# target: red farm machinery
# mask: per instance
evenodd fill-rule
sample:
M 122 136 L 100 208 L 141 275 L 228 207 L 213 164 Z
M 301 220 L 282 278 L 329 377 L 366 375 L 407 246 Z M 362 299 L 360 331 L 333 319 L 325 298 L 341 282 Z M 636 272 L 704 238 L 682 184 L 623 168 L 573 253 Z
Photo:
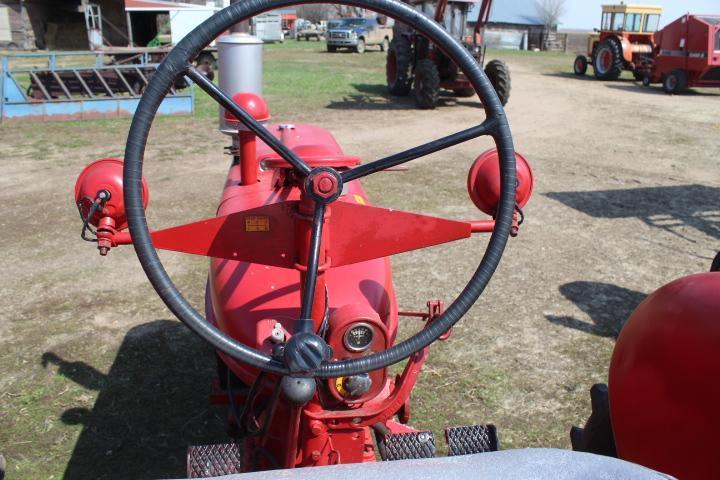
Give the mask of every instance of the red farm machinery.
M 216 350 L 219 377 L 212 381 L 211 401 L 227 406 L 229 443 L 188 447 L 188 476 L 194 478 L 233 474 L 252 480 L 241 472 L 316 467 L 282 472 L 282 478 L 416 479 L 420 470 L 427 478 L 590 479 L 613 478 L 658 479 L 667 477 L 625 460 L 567 450 L 537 449 L 500 451 L 496 426 L 485 424 L 446 428 L 449 458 L 435 458 L 436 444 L 431 431 L 411 427 L 411 395 L 433 342 L 445 339 L 482 293 L 498 265 L 508 239 L 518 233 L 534 183 L 528 162 L 514 151 L 509 125 L 498 96 L 471 53 L 435 21 L 397 0 L 349 0 L 347 4 L 374 10 L 407 24 L 441 49 L 477 90 L 486 116 L 475 126 L 368 163 L 344 153 L 330 132 L 314 125 L 269 124 L 270 110 L 255 88 L 261 75 L 257 43 L 244 33 L 230 33 L 238 49 L 221 51 L 220 61 L 242 67 L 238 78 L 221 77 L 219 87 L 189 61 L 218 34 L 258 13 L 291 5 L 293 0 L 258 0 L 233 4 L 189 33 L 161 64 L 145 90 L 130 127 L 124 159 L 101 159 L 86 166 L 76 181 L 75 200 L 83 221 L 82 238 L 95 243 L 102 256 L 123 245 L 132 245 L 152 286 L 174 315 Z M 678 329 L 652 331 L 647 320 L 668 315 L 662 302 L 692 306 L 690 318 L 671 312 L 672 322 L 701 319 L 717 312 L 719 272 L 677 280 L 688 288 L 667 287 L 652 296 L 635 328 L 621 336 L 611 370 L 609 408 L 606 396 L 595 395 L 593 415 L 585 429 L 573 429 L 573 442 L 579 450 L 603 453 L 596 446 L 609 441 L 620 457 L 674 473 L 719 471 L 714 439 L 719 426 L 716 414 L 711 421 L 664 424 L 668 408 L 678 407 L 664 388 L 677 386 L 671 381 L 718 371 L 717 361 L 696 372 L 682 349 L 673 349 L 671 358 L 653 343 L 677 339 Z M 151 232 L 145 216 L 150 194 L 142 170 L 150 126 L 164 97 L 178 78 L 188 78 L 221 106 L 221 131 L 232 139 L 232 158 L 216 217 Z M 468 173 L 469 198 L 488 218 L 457 221 L 373 206 L 361 184 L 364 177 L 484 135 L 491 136 L 497 147 L 479 155 Z M 477 232 L 491 234 L 477 268 L 458 297 L 450 302 L 429 300 L 426 311 L 400 312 L 388 256 L 470 237 Z M 203 315 L 188 302 L 169 277 L 156 248 L 210 257 Z M 693 447 L 692 466 L 680 455 L 652 456 L 655 444 Z M 400 317 L 418 316 L 424 323 L 417 333 L 399 342 L 397 336 Z M 720 335 L 688 336 L 686 340 L 705 353 Z M 720 397 L 716 381 L 698 406 L 715 409 Z M 623 355 L 640 344 L 645 346 L 643 358 Z M 661 429 L 667 428 L 684 441 L 668 442 Z M 406 362 L 397 375 L 390 375 L 390 365 Z M 637 410 L 657 413 L 661 417 L 637 416 Z M 652 372 L 647 383 L 638 380 L 645 372 Z M 652 434 L 638 433 L 635 428 L 652 428 Z M 669 362 L 675 362 L 670 375 L 663 373 Z M 719 331 L 709 323 L 700 329 Z M 281 478 L 269 472 L 261 478 Z M 612 409 L 613 425 L 605 414 Z
M 412 94 L 417 106 L 422 109 L 435 109 L 441 90 L 449 90 L 459 97 L 469 97 L 474 95 L 475 91 L 468 79 L 446 53 L 441 50 L 427 38 L 404 23 L 396 23 L 393 29 L 393 39 L 389 46 L 386 62 L 386 76 L 388 89 L 391 94 L 401 96 Z M 409 0 L 410 4 L 424 15 L 431 17 L 442 26 L 472 54 L 479 66 L 484 65 L 485 48 L 482 34 L 487 23 L 492 5 L 492 0 L 482 0 L 478 10 L 478 17 L 473 30 L 468 32 L 467 24 L 469 11 L 476 1 L 452 0 L 438 0 L 434 2 L 426 0 Z M 492 60 L 485 67 L 485 71 L 503 106 L 509 101 L 511 86 L 509 67 L 501 60 Z
M 600 33 L 589 38 L 588 57 L 579 54 L 574 61 L 574 74 L 585 75 L 589 64 L 593 67 L 596 78 L 603 80 L 617 80 L 624 69 L 631 71 L 635 79 L 647 86 L 653 83 L 661 83 L 666 93 L 679 93 L 689 87 L 720 87 L 720 15 L 685 15 L 658 31 L 661 10 L 659 6 L 619 4 L 621 5 L 603 5 Z

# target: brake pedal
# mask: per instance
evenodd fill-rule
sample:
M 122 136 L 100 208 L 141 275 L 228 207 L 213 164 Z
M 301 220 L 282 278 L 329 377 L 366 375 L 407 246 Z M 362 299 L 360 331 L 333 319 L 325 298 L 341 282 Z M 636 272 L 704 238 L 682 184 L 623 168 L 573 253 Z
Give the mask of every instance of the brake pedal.
M 431 431 L 420 431 L 416 432 L 391 434 L 382 435 L 379 439 L 378 446 L 382 459 L 389 461 L 411 459 L 434 458 L 436 449 L 435 440 Z
M 189 478 L 203 478 L 221 476 L 231 474 L 242 473 L 241 464 L 242 453 L 239 443 L 228 443 L 224 444 L 218 444 L 191 446 L 188 448 L 187 459 L 187 474 Z
M 450 427 L 446 427 L 445 434 L 448 445 L 448 456 L 464 455 L 490 452 L 499 450 L 499 441 L 495 425 L 469 425 L 471 426 Z

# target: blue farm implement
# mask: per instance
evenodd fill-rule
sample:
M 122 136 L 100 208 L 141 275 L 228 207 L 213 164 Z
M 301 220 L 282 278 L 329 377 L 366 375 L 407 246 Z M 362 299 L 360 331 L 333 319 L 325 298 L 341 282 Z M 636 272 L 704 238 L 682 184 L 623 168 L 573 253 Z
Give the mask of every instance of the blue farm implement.
M 37 53 L 2 56 L 2 94 L 0 98 L 0 121 L 13 120 L 76 120 L 132 116 L 138 106 L 141 95 L 157 67 L 157 63 L 150 63 L 139 57 L 140 63 L 114 64 L 105 64 L 102 53 L 94 54 L 96 58 L 94 66 L 64 67 L 58 66 L 58 57 L 79 56 L 78 52 Z M 164 115 L 193 114 L 194 94 L 192 89 L 182 92 L 177 91 L 189 84 L 183 83 L 174 86 L 160 105 L 158 113 Z M 42 68 L 23 68 L 22 62 L 40 58 L 48 63 Z

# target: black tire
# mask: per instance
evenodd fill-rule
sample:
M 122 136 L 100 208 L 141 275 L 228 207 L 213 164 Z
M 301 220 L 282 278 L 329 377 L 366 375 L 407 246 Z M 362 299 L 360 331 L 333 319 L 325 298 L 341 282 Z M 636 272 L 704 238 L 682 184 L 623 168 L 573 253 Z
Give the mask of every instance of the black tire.
M 355 47 L 355 52 L 359 53 L 361 54 L 365 52 L 366 44 L 365 45 L 365 40 L 361 38 L 359 38 Z
M 460 88 L 452 90 L 457 97 L 470 97 L 474 96 L 476 92 L 475 91 L 474 89 L 470 87 L 471 88 Z
M 645 75 L 642 79 L 642 85 L 646 87 L 649 87 L 651 83 L 651 79 L 649 76 Z
M 383 52 L 387 51 L 389 47 L 389 41 L 387 37 L 386 38 L 385 37 L 380 45 L 380 50 Z
M 622 72 L 624 64 L 620 42 L 611 38 L 604 40 L 599 44 L 595 53 L 593 66 L 595 77 L 601 80 L 617 80 Z
M 575 75 L 582 76 L 586 74 L 588 66 L 588 58 L 584 55 L 578 55 L 575 60 L 573 66 Z
M 337 48 L 336 46 L 327 45 L 327 51 L 332 53 L 336 52 Z
M 637 71 L 633 71 L 632 73 L 635 80 L 636 81 L 642 82 L 644 80 L 645 76 L 643 73 Z
M 411 89 L 412 49 L 411 45 L 407 38 L 401 36 L 395 38 L 390 42 L 386 59 L 386 78 L 388 90 L 392 95 L 401 96 L 407 96 Z
M 663 81 L 663 89 L 666 93 L 670 94 L 674 94 L 683 92 L 687 87 L 688 80 L 686 72 L 677 68 L 666 75 Z
M 710 271 L 713 272 L 720 272 L 720 251 L 715 257 L 711 265 Z
M 431 60 L 426 58 L 419 61 L 415 67 L 413 91 L 417 107 L 421 109 L 434 109 L 437 103 L 440 86 L 440 79 L 437 67 Z
M 509 100 L 511 91 L 511 80 L 509 68 L 506 63 L 500 60 L 491 60 L 485 67 L 484 71 L 495 90 L 503 107 L 505 106 Z
M 199 66 L 205 65 L 209 65 L 212 70 L 217 70 L 217 62 L 215 57 L 212 53 L 208 52 L 203 52 L 196 58 L 196 65 Z

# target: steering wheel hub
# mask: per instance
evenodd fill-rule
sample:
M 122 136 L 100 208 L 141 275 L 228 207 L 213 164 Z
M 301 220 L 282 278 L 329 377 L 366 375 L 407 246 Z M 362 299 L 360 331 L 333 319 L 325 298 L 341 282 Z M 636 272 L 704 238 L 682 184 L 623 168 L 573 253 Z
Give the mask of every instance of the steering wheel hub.
M 305 192 L 312 197 L 315 201 L 326 204 L 334 201 L 338 198 L 342 192 L 342 178 L 336 170 L 328 167 L 319 167 L 312 170 L 305 181 Z

